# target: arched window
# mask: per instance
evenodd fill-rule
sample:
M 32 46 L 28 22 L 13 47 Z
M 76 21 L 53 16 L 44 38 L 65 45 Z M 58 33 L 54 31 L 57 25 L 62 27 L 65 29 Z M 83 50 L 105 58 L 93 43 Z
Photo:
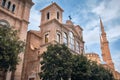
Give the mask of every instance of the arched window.
M 4 20 L 0 20 L 0 26 L 5 26 L 10 27 L 10 25 L 8 21 Z
M 16 7 L 14 3 L 12 6 L 12 12 L 14 12 Z
M 69 32 L 69 34 L 70 46 L 71 49 L 74 50 L 74 36 L 72 32 Z
M 67 47 L 68 43 L 68 38 L 67 33 L 64 32 L 63 35 L 63 45 L 64 43 Z
M 59 19 L 59 12 L 57 12 L 57 19 Z
M 76 52 L 79 53 L 80 53 L 80 51 L 79 42 L 76 42 Z
M 10 9 L 11 3 L 9 0 L 7 7 L 9 9 Z
M 50 19 L 50 13 L 48 11 L 47 15 L 47 19 Z
M 45 43 L 47 43 L 49 39 L 49 34 L 45 34 Z
M 57 42 L 61 43 L 60 42 L 60 34 L 61 33 L 57 32 Z
M 2 0 L 2 6 L 4 7 L 6 3 L 6 0 Z

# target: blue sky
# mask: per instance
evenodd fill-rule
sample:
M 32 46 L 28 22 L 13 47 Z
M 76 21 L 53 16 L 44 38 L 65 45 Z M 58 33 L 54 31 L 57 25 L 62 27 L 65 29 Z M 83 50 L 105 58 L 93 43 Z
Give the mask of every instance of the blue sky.
M 84 39 L 85 43 L 85 51 L 88 52 L 93 52 L 98 53 L 101 58 L 100 43 L 99 39 L 100 37 L 100 30 L 99 15 L 102 19 L 102 21 L 105 28 L 106 34 L 107 32 L 107 36 L 109 43 L 110 49 L 112 58 L 115 65 L 116 70 L 120 72 L 120 4 L 119 6 L 120 0 L 34 0 L 32 1 L 36 4 L 32 7 L 30 17 L 30 22 L 28 30 L 39 30 L 40 21 L 41 17 L 40 10 L 47 6 L 51 4 L 52 1 L 57 3 L 64 11 L 63 16 L 63 22 L 64 24 L 67 19 L 68 21 L 68 16 L 71 15 L 73 23 L 76 25 L 77 24 L 81 26 L 84 29 L 83 34 Z

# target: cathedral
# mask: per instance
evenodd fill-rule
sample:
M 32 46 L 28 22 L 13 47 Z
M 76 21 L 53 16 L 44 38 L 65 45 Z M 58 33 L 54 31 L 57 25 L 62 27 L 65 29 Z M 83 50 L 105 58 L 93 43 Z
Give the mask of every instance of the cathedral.
M 65 44 L 70 50 L 73 54 L 83 54 L 89 59 L 93 61 L 97 61 L 98 64 L 102 64 L 105 67 L 110 69 L 113 73 L 116 80 L 120 80 L 120 72 L 119 74 L 116 70 L 115 72 L 114 63 L 112 62 L 111 53 L 110 55 L 109 45 L 104 28 L 103 24 L 101 19 L 100 18 L 101 35 L 100 40 L 102 56 L 103 60 L 106 63 L 101 63 L 99 56 L 97 53 L 92 53 L 86 54 L 84 48 L 84 43 L 85 43 L 83 39 L 83 30 L 80 25 L 74 25 L 70 18 L 68 21 L 67 19 L 66 23 L 64 23 L 62 22 L 63 16 L 62 18 L 64 10 L 57 4 L 54 2 L 49 5 L 41 10 L 41 24 L 39 25 L 40 29 L 39 31 L 32 30 L 28 31 L 27 30 L 29 22 L 29 16 L 31 7 L 35 4 L 31 1 L 33 0 L 0 0 L 0 25 L 6 25 L 12 27 L 13 27 L 17 30 L 19 30 L 18 37 L 19 35 L 20 39 L 26 42 L 26 45 L 24 54 L 20 53 L 19 56 L 21 60 L 17 66 L 17 69 L 14 74 L 12 72 L 8 72 L 8 73 L 5 80 L 13 80 L 13 76 L 14 76 L 14 80 L 40 80 L 38 73 L 39 73 L 41 69 L 40 60 L 40 56 L 45 50 L 46 52 L 46 47 L 51 44 Z
M 32 6 L 33 5 L 35 4 L 31 1 L 33 0 L 0 0 L 0 25 L 2 25 L 6 26 L 11 27 L 19 31 L 18 35 L 22 41 L 26 41 L 27 30 L 28 28 L 29 20 L 30 10 Z M 8 72 L 6 79 L 7 80 L 9 80 L 10 76 L 10 75 L 14 75 L 14 77 L 15 75 L 14 80 L 21 80 L 22 69 L 23 65 L 24 53 L 20 53 L 19 55 L 20 59 L 19 65 L 17 65 L 17 71 L 16 69 L 15 73 Z M 11 80 L 13 80 L 12 78 Z
M 74 25 L 71 20 L 67 20 L 65 24 L 62 23 L 62 17 L 63 9 L 59 7 L 56 3 L 52 3 L 52 4 L 45 8 L 41 10 L 41 23 L 39 27 L 40 27 L 40 31 L 36 31 L 32 30 L 28 31 L 27 38 L 27 42 L 24 61 L 23 72 L 23 80 L 26 80 L 30 78 L 31 79 L 34 75 L 35 79 L 36 80 L 40 79 L 38 78 L 40 77 L 36 75 L 40 70 L 40 66 L 39 61 L 40 63 L 39 56 L 39 55 L 46 51 L 46 47 L 50 44 L 58 44 L 56 43 L 63 44 L 63 43 L 67 46 L 68 46 L 73 54 L 82 54 L 84 51 L 84 44 L 82 32 L 84 30 L 78 25 Z

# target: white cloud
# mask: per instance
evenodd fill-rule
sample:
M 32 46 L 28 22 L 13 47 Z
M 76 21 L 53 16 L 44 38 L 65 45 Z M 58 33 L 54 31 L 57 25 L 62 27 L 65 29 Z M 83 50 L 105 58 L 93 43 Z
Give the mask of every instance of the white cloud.
M 89 19 L 91 20 L 86 24 L 85 29 L 86 30 L 90 30 L 96 27 L 99 27 L 99 20 L 97 19 L 98 20 L 93 19 Z
M 92 44 L 99 43 L 99 27 L 96 27 L 92 30 L 85 30 L 84 33 L 84 39 L 87 44 L 91 44 L 92 46 Z
M 103 1 L 100 5 L 94 8 L 93 8 L 92 12 L 98 14 L 99 15 L 103 13 L 102 10 L 103 12 L 105 8 L 104 3 Z
M 110 0 L 109 2 L 105 1 L 102 2 L 98 5 L 94 5 L 91 10 L 93 11 L 91 11 L 94 15 L 101 16 L 102 16 L 102 20 L 104 24 L 103 25 L 110 22 L 110 20 L 112 20 L 118 18 L 120 15 L 119 16 L 120 10 L 119 6 L 120 7 L 119 3 L 120 1 L 118 0 Z M 90 16 L 86 16 L 88 17 L 84 19 L 89 19 L 89 22 L 85 23 L 86 24 L 84 28 L 84 37 L 85 41 L 91 44 L 95 44 L 99 38 L 100 30 L 100 28 L 96 28 L 96 27 L 100 27 L 99 23 L 99 19 L 95 19 L 93 16 L 93 18 Z M 113 27 L 108 29 L 109 30 L 106 30 L 108 37 L 108 38 L 111 42 L 116 40 L 120 37 L 120 33 L 118 33 L 120 29 L 120 24 L 116 25 L 115 27 L 115 24 L 113 29 Z M 89 14 L 88 12 L 90 11 L 85 10 L 87 11 L 82 11 L 86 14 L 85 15 Z
M 114 64 L 116 71 L 119 71 L 120 73 L 120 52 L 116 52 L 118 53 L 114 53 L 112 57 L 113 59 Z
M 39 27 L 37 26 L 40 26 L 40 22 L 41 16 L 39 10 L 36 10 L 34 6 L 31 10 L 30 17 L 30 23 L 28 29 L 29 30 L 39 30 Z
M 92 9 L 92 12 L 99 16 L 100 16 L 106 21 L 107 21 L 117 18 L 119 15 L 120 17 L 119 12 L 120 14 L 120 8 L 118 7 L 120 7 L 119 3 L 120 1 L 118 0 L 111 0 L 108 2 L 104 2 L 106 1 L 101 2 L 100 5 L 99 5 Z
M 119 6 L 120 1 L 118 0 L 111 0 L 108 2 L 104 2 L 106 1 L 101 2 L 99 5 L 95 5 L 91 7 L 92 12 L 91 10 L 91 12 L 95 15 L 100 16 L 102 17 L 103 25 L 108 26 L 108 25 L 110 26 L 112 27 L 106 27 L 109 29 L 105 29 L 105 30 L 107 34 L 108 41 L 112 43 L 113 41 L 113 44 L 116 40 L 120 39 L 120 26 L 119 22 L 115 22 L 119 24 L 115 25 L 112 23 L 109 22 L 113 22 L 111 21 L 114 20 L 120 17 L 120 4 Z M 91 47 L 94 48 L 93 44 L 94 46 L 94 44 L 97 45 L 97 43 L 100 47 L 100 41 L 99 43 L 100 36 L 99 38 L 100 32 L 99 23 L 99 19 L 95 19 L 93 16 L 93 18 L 89 16 L 86 16 L 88 17 L 84 19 L 89 19 L 89 22 L 84 24 L 86 24 L 86 26 L 84 28 L 84 39 L 89 49 L 90 48 L 91 50 Z M 111 51 L 116 53 L 112 54 L 111 53 L 113 60 L 116 70 L 120 72 L 120 51 L 119 49 L 117 54 L 116 51 Z M 85 15 L 89 14 L 87 10 Z M 109 24 L 109 23 L 112 24 L 110 25 Z M 90 19 L 91 18 L 93 19 Z M 112 46 L 111 47 L 112 49 Z
M 120 31 L 119 33 L 120 29 L 120 25 L 116 26 L 113 27 L 115 28 L 111 28 L 107 31 L 108 39 L 109 40 L 111 41 L 109 42 L 113 42 L 119 39 L 120 39 Z

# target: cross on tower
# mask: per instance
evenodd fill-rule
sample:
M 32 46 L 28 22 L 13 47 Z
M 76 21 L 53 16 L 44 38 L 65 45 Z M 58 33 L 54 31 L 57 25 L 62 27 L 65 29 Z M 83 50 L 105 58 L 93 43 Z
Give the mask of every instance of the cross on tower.
M 69 18 L 70 21 L 72 19 L 70 15 L 68 16 Z

